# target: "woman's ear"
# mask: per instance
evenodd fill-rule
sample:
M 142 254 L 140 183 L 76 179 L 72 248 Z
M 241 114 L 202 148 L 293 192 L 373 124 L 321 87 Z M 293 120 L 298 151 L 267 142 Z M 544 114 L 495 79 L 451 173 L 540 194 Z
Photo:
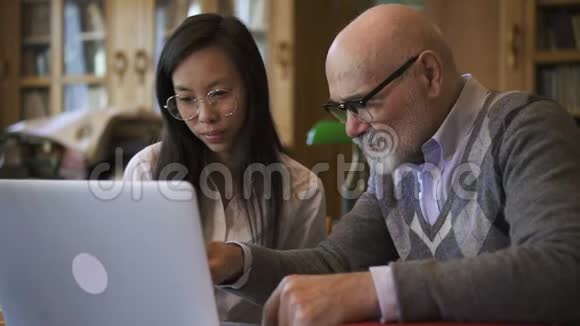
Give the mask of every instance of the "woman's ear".
M 428 98 L 435 98 L 439 96 L 441 92 L 443 80 L 443 68 L 442 61 L 440 57 L 437 53 L 428 50 L 422 53 L 418 58 L 417 62 L 421 68 L 420 74 L 420 78 L 426 88 Z

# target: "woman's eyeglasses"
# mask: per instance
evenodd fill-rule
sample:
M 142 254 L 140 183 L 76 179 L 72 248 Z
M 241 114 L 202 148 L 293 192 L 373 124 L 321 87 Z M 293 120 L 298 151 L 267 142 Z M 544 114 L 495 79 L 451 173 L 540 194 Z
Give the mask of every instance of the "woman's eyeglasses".
M 203 102 L 212 109 L 217 111 L 222 117 L 228 117 L 234 114 L 237 110 L 237 98 L 230 90 L 216 89 L 211 91 L 204 97 L 194 97 L 178 95 L 174 95 L 167 100 L 164 107 L 176 120 L 190 121 L 198 118 L 200 110 L 201 102 Z

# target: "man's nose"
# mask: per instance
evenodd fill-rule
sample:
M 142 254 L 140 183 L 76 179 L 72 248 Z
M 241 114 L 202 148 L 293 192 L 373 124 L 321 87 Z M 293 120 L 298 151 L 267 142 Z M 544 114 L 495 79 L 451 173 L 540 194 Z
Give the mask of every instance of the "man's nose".
M 347 115 L 346 126 L 346 132 L 348 136 L 352 138 L 356 138 L 364 134 L 370 128 L 370 124 L 359 120 L 356 116 L 350 112 L 349 111 Z

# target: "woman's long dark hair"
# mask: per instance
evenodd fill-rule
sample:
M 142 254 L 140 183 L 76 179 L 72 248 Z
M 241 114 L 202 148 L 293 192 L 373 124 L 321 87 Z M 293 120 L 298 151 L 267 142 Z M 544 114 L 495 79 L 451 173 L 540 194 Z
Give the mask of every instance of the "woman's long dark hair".
M 225 17 L 215 14 L 202 14 L 187 18 L 170 37 L 163 48 L 159 61 L 156 76 L 156 92 L 159 106 L 163 107 L 167 99 L 175 94 L 172 75 L 177 66 L 193 52 L 209 47 L 216 47 L 223 50 L 239 72 L 246 94 L 246 116 L 241 131 L 245 155 L 242 159 L 242 173 L 250 164 L 259 163 L 266 165 L 280 163 L 281 144 L 270 113 L 268 83 L 265 67 L 259 51 L 248 29 L 235 17 Z M 163 132 L 161 150 L 154 173 L 154 179 L 169 178 L 161 173 L 162 169 L 170 164 L 178 163 L 188 168 L 188 173 L 183 179 L 190 182 L 201 197 L 200 176 L 205 164 L 204 157 L 207 157 L 209 150 L 203 142 L 194 136 L 186 124 L 173 118 L 166 110 L 162 110 L 165 127 Z M 274 246 L 277 242 L 282 201 L 282 177 L 276 173 L 271 176 L 271 194 L 265 194 L 265 178 L 258 182 L 252 173 L 252 198 L 241 197 L 248 216 L 253 242 L 265 245 Z M 262 204 L 267 205 L 267 216 L 263 216 Z M 252 199 L 257 199 L 258 207 L 254 205 Z M 237 184 L 238 189 L 243 189 L 242 185 Z

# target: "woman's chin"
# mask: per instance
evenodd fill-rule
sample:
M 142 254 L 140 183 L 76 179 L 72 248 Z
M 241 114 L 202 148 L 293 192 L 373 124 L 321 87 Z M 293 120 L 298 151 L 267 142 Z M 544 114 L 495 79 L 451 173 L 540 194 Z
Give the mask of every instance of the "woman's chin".
M 217 155 L 218 156 L 225 156 L 230 152 L 228 144 L 224 143 L 206 143 L 206 145 L 210 151 Z

